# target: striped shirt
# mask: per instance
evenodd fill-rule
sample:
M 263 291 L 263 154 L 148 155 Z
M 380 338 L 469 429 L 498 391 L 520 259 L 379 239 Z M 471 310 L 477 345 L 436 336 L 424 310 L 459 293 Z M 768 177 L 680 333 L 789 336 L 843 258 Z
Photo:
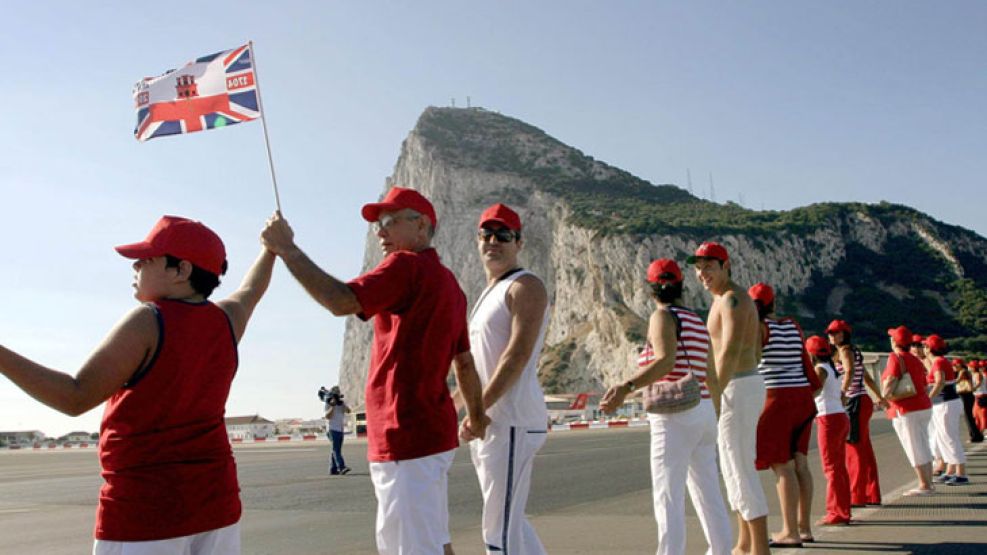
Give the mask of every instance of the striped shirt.
M 669 310 L 677 317 L 680 327 L 676 351 L 675 365 L 671 372 L 658 381 L 675 381 L 684 377 L 690 369 L 700 385 L 701 397 L 709 400 L 710 394 L 705 383 L 706 379 L 707 361 L 709 350 L 709 335 L 705 324 L 699 316 L 690 310 L 679 306 L 669 305 Z M 650 343 L 646 343 L 639 353 L 637 366 L 642 367 L 652 363 L 655 359 L 654 351 Z
M 863 357 L 861 351 L 853 345 L 851 347 L 854 363 L 854 372 L 846 395 L 848 399 L 858 397 L 865 394 L 864 381 L 864 375 L 865 369 L 863 365 Z M 837 371 L 842 374 L 845 370 L 840 362 L 836 362 Z
M 801 331 L 797 323 L 792 318 L 786 318 L 775 320 L 766 318 L 764 322 L 768 329 L 767 342 L 762 349 L 762 359 L 758 369 L 765 381 L 766 389 L 805 387 L 810 385 L 805 375 L 802 356 L 803 350 L 803 340 Z

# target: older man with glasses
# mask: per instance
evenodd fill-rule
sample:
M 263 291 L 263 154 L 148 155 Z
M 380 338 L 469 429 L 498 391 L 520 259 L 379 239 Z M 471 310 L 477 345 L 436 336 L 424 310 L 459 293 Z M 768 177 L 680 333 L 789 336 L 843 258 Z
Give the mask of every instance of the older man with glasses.
M 353 314 L 364 320 L 374 318 L 374 338 L 365 393 L 370 471 L 378 501 L 376 540 L 380 554 L 419 553 L 427 554 L 452 553 L 448 524 L 447 476 L 458 443 L 456 410 L 445 381 L 451 363 L 468 412 L 461 429 L 471 437 L 483 438 L 488 421 L 481 402 L 481 387 L 471 354 L 466 319 L 466 299 L 453 274 L 440 261 L 431 241 L 438 220 L 432 204 L 417 191 L 394 186 L 381 202 L 364 205 L 361 216 L 374 225 L 384 258 L 376 268 L 346 283 L 324 272 L 295 245 L 291 228 L 277 212 L 270 220 L 261 237 L 266 247 L 283 259 L 289 270 L 315 300 L 338 316 Z

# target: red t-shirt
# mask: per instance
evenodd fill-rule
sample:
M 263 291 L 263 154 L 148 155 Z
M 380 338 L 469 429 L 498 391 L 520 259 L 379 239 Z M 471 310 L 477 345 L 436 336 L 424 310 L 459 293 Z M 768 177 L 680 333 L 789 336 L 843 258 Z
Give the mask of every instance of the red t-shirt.
M 939 356 L 940 357 L 935 357 L 931 368 L 928 374 L 928 385 L 935 385 L 935 372 L 942 372 L 943 376 L 943 382 L 947 383 L 956 379 L 955 372 L 952 365 L 945 357 Z
M 241 508 L 235 463 L 224 423 L 225 406 L 238 362 L 236 342 L 226 313 L 210 302 L 196 304 L 164 300 L 152 303 L 159 317 L 159 346 L 146 370 L 140 371 L 107 401 L 101 426 L 99 455 L 104 483 L 100 491 L 95 530 L 96 539 L 118 541 L 151 541 L 191 535 L 228 526 L 240 520 Z
M 361 305 L 360 319 L 374 318 L 374 336 L 365 394 L 367 419 L 368 461 L 377 462 L 414 459 L 453 449 L 458 446 L 456 412 L 446 381 L 454 356 L 470 350 L 466 314 L 466 298 L 452 272 L 442 265 L 435 250 L 430 248 L 419 252 L 401 251 L 388 254 L 376 268 L 348 283 Z
M 926 372 L 925 367 L 920 360 L 910 353 L 897 351 L 890 354 L 885 370 L 882 374 L 882 384 L 891 376 L 900 379 L 904 371 L 908 372 L 916 389 L 916 394 L 908 398 L 897 400 L 889 400 L 888 416 L 892 418 L 898 414 L 906 414 L 910 412 L 931 409 L 932 404 L 923 386 L 926 382 L 925 376 Z M 904 362 L 904 369 L 900 366 L 902 361 Z

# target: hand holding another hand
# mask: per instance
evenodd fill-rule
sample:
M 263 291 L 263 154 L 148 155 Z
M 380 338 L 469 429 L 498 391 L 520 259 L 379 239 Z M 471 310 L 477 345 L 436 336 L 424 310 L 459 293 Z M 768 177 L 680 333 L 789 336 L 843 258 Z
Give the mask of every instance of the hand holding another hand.
M 295 247 L 293 239 L 294 235 L 293 230 L 278 210 L 266 221 L 265 228 L 262 230 L 260 239 L 265 248 L 271 252 L 279 256 L 283 256 L 286 252 Z
M 477 439 L 484 439 L 487 426 L 492 421 L 485 413 L 480 421 L 474 421 L 468 416 L 465 417 L 460 426 L 459 432 L 459 436 L 463 441 L 468 442 Z
M 608 414 L 614 414 L 619 407 L 623 405 L 626 395 L 625 389 L 623 385 L 611 386 L 601 399 L 600 404 L 601 410 Z

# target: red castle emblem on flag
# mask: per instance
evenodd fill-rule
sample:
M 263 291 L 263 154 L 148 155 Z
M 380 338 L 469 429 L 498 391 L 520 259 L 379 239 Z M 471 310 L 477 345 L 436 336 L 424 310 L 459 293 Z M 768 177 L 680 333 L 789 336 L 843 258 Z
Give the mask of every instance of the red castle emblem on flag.
M 198 89 L 195 83 L 195 77 L 192 75 L 182 75 L 177 78 L 176 90 L 178 97 L 181 99 L 186 99 L 198 96 Z

